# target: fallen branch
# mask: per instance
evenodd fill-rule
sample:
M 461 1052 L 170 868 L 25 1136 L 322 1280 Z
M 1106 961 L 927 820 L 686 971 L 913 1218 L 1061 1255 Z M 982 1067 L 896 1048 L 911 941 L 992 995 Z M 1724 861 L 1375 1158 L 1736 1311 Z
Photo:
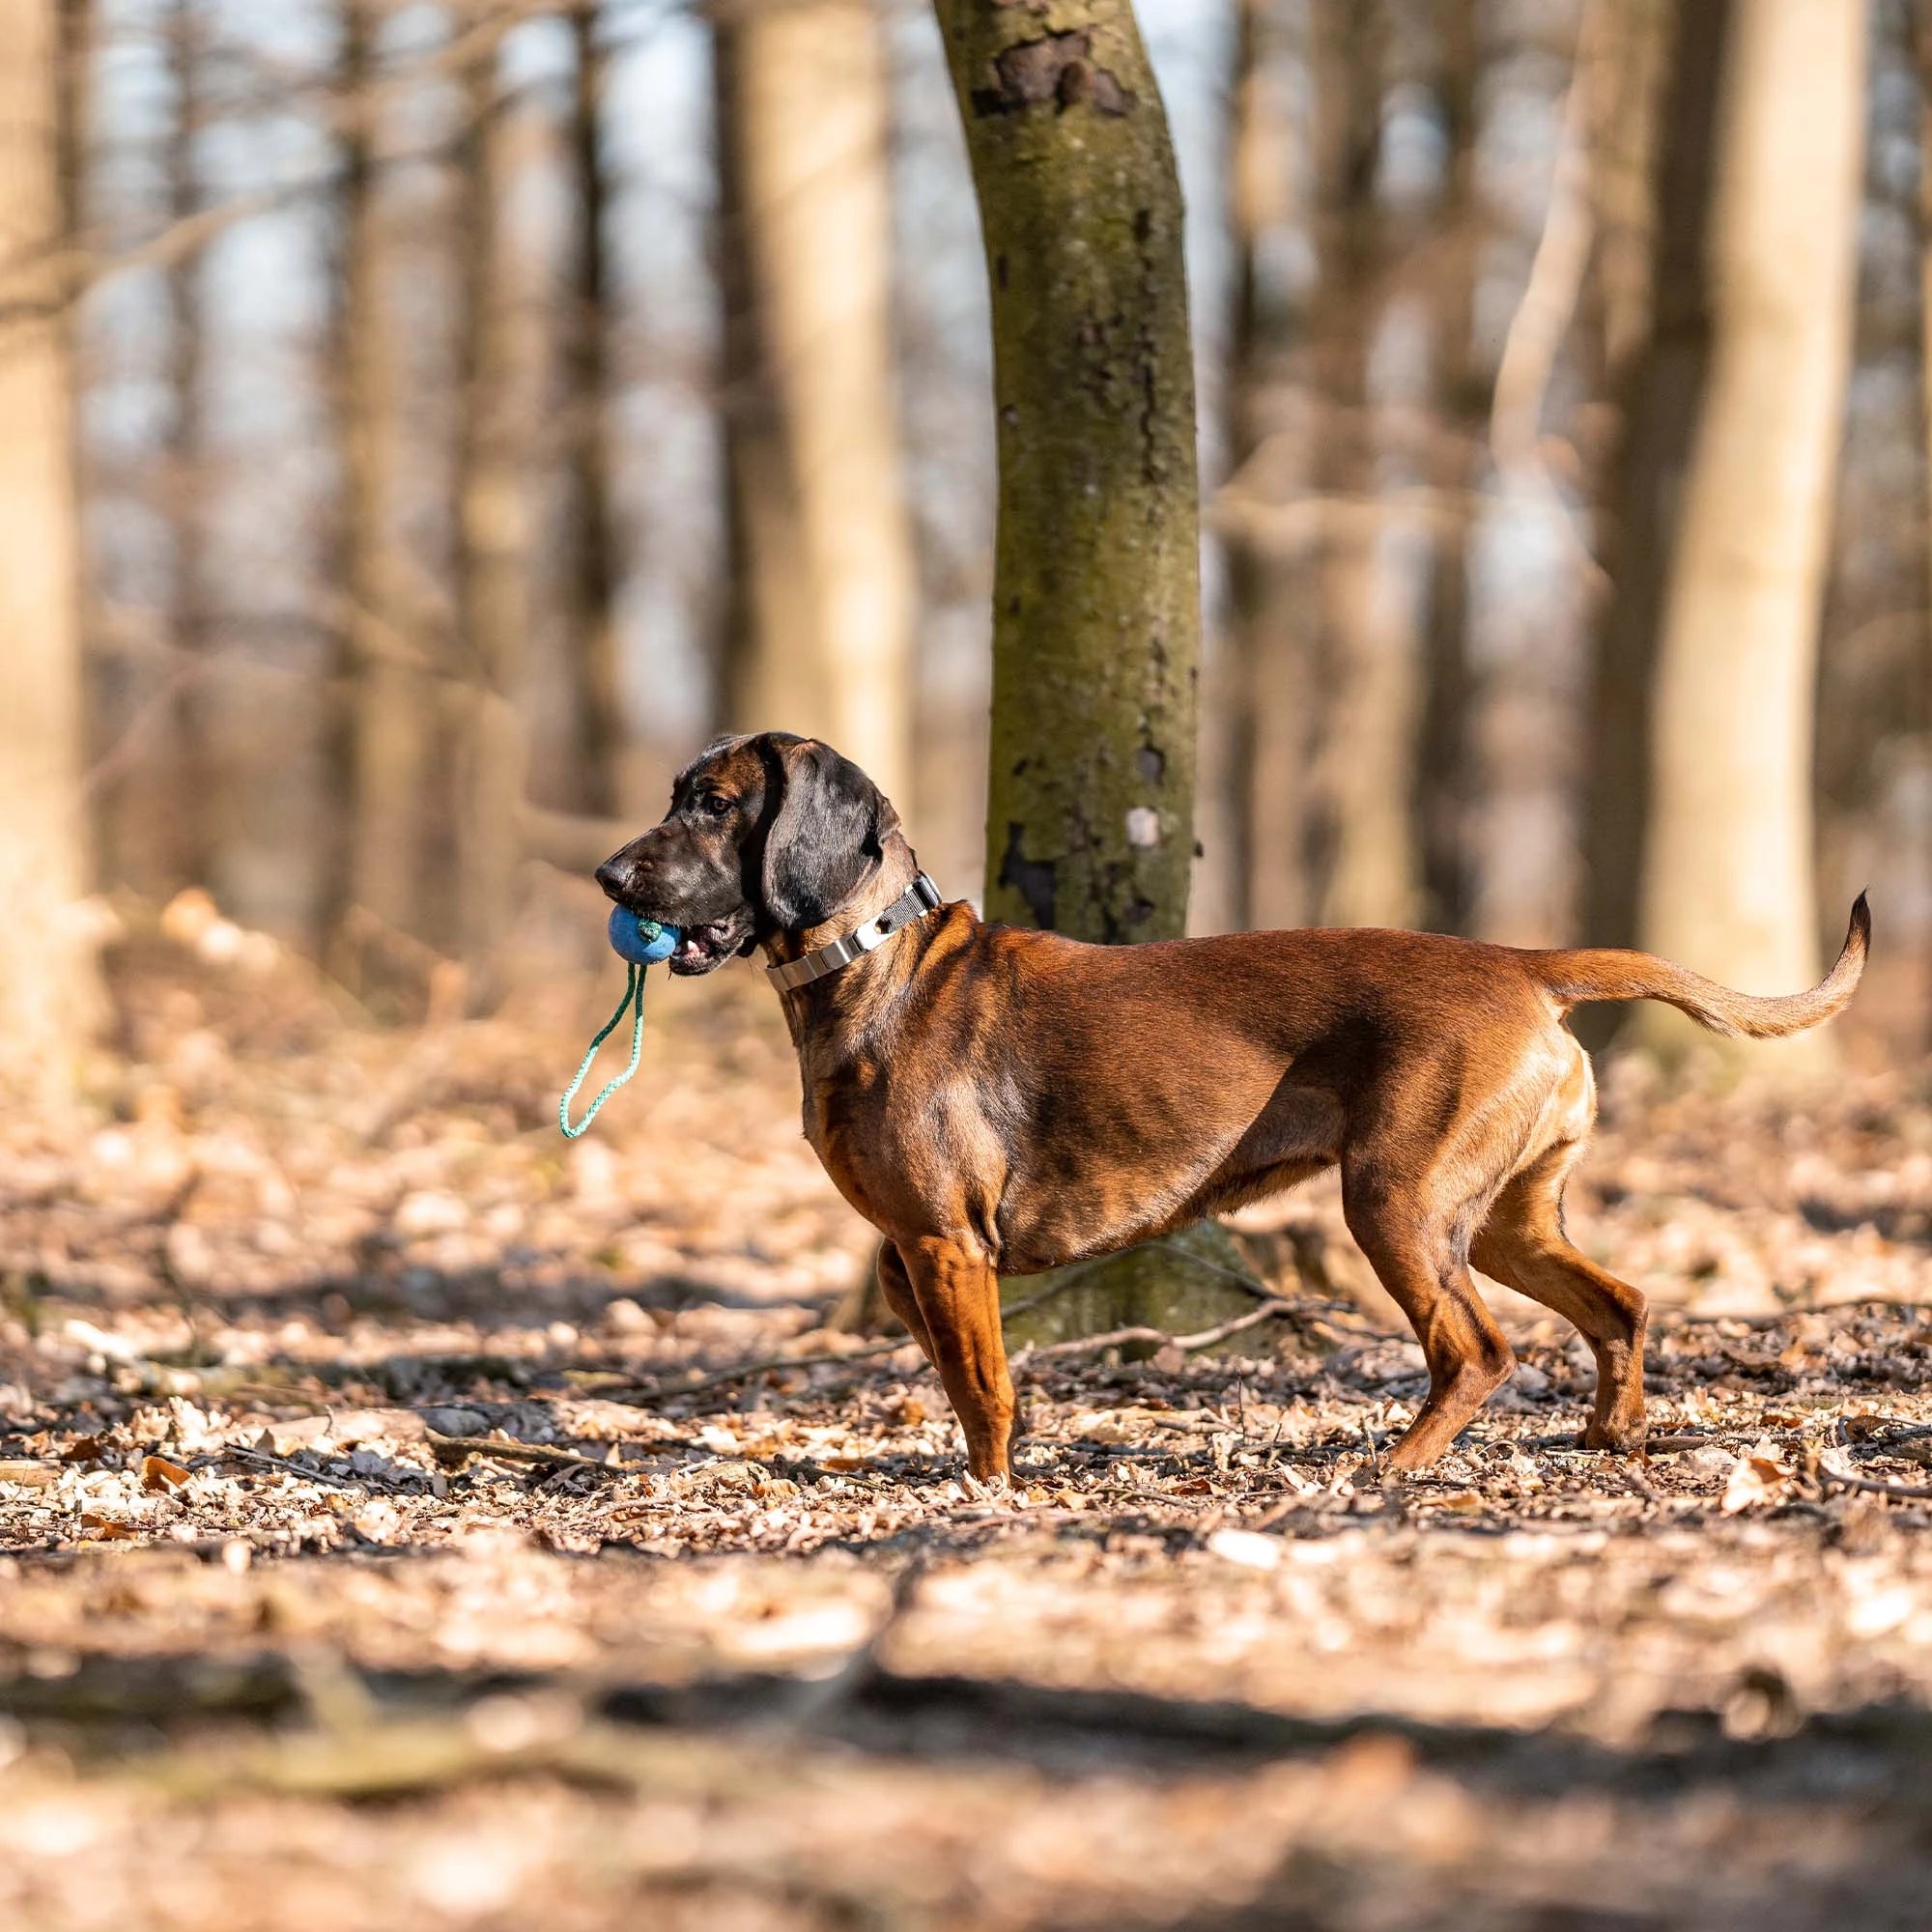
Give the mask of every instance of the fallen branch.
M 188 1466 L 192 1469 L 209 1467 L 226 1461 L 238 1461 L 269 1468 L 306 1482 L 312 1482 L 339 1490 L 354 1491 L 366 1487 L 360 1481 L 342 1478 L 322 1470 L 307 1468 L 290 1460 L 262 1451 L 232 1446 L 190 1460 Z
M 469 1455 L 491 1455 L 506 1460 L 528 1462 L 557 1467 L 582 1467 L 609 1477 L 624 1473 L 621 1466 L 544 1445 L 490 1437 L 451 1436 L 427 1429 L 424 1435 L 440 1460 L 457 1462 Z
M 1293 1316 L 1298 1312 L 1293 1303 L 1272 1297 L 1250 1312 L 1208 1329 L 1180 1337 L 1151 1326 L 1133 1325 L 1094 1336 L 1029 1349 L 1019 1358 L 1020 1362 L 1097 1352 L 1125 1345 L 1148 1344 L 1156 1350 L 1172 1346 L 1186 1353 L 1197 1352 L 1270 1320 Z
M 753 1359 L 699 1377 L 675 1387 L 633 1383 L 629 1385 L 639 1403 L 667 1402 L 779 1370 L 810 1368 L 865 1360 L 915 1346 L 909 1334 L 904 1334 L 853 1349 L 798 1355 L 777 1354 Z
M 1817 1463 L 1818 1477 L 1823 1487 L 1878 1494 L 1900 1500 L 1932 1501 L 1932 1487 L 1896 1484 L 1855 1475 L 1833 1465 L 1827 1456 L 1821 1453 Z

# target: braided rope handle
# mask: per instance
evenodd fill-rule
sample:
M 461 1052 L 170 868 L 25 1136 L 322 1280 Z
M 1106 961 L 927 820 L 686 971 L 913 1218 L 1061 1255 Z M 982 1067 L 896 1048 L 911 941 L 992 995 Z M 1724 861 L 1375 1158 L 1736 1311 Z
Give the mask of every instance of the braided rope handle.
M 609 1022 L 598 1032 L 558 1104 L 559 1128 L 565 1137 L 573 1140 L 584 1134 L 608 1099 L 637 1073 L 640 1061 L 643 1025 L 643 986 L 645 972 L 642 966 L 633 963 L 628 966 L 624 995 Z M 574 1127 L 570 1122 L 570 1109 L 603 1043 L 620 1025 L 627 1011 L 635 1008 L 635 1014 L 630 1060 L 625 1069 L 606 1084 L 593 1100 L 581 1122 Z

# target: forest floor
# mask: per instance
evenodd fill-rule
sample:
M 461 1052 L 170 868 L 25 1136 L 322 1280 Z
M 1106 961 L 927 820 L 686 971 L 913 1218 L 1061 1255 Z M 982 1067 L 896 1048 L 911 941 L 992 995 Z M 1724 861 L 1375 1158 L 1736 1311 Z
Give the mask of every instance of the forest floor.
M 645 1073 L 574 1148 L 557 1136 L 554 1097 L 588 1029 L 575 1008 L 403 1033 L 363 1024 L 284 963 L 208 944 L 213 965 L 157 943 L 123 961 L 120 1039 L 92 1121 L 63 1131 L 16 1111 L 0 1123 L 0 1917 L 20 1931 L 389 1932 L 389 1928 L 1293 1927 L 1349 1932 L 1925 1926 L 1932 1889 L 1932 1088 L 1922 1076 L 1850 1080 L 1807 1104 L 1609 1079 L 1605 1131 L 1572 1193 L 1572 1232 L 1655 1297 L 1651 1452 L 1629 1460 L 1576 1449 L 1591 1377 L 1580 1345 L 1553 1317 L 1497 1293 L 1522 1368 L 1436 1470 L 1385 1484 L 1379 1455 L 1424 1388 L 1414 1343 L 1387 1326 L 1321 1186 L 1238 1224 L 1293 1314 L 1253 1351 L 1054 1352 L 1015 1365 L 1030 1427 L 1012 1496 L 968 1494 L 945 1401 L 913 1350 L 828 1326 L 870 1251 L 798 1135 L 796 1075 L 772 1005 L 744 974 L 654 992 Z

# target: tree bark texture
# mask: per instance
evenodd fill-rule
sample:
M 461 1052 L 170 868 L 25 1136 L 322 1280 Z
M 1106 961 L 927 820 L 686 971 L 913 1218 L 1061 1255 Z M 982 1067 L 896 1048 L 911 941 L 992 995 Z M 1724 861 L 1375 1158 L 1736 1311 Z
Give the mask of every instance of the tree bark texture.
M 1374 0 L 1316 0 L 1312 10 L 1317 151 L 1317 244 L 1321 277 L 1315 323 L 1315 370 L 1328 412 L 1321 433 L 1318 482 L 1323 499 L 1319 571 L 1321 639 L 1322 724 L 1316 780 L 1321 858 L 1317 910 L 1324 924 L 1408 925 L 1419 913 L 1419 865 L 1412 800 L 1422 698 L 1419 662 L 1412 638 L 1378 607 L 1378 543 L 1384 525 L 1377 507 L 1374 423 L 1368 388 L 1369 355 L 1381 307 L 1383 249 L 1376 194 L 1382 128 L 1385 21 Z
M 611 818 L 620 811 L 620 762 L 625 739 L 616 623 L 619 565 L 611 479 L 611 394 L 607 180 L 602 149 L 602 126 L 608 58 L 600 40 L 598 0 L 581 0 L 569 15 L 575 46 L 575 90 L 568 134 L 578 232 L 572 306 L 565 330 L 574 516 L 574 571 L 571 652 L 571 706 L 566 806 L 578 811 Z
M 1634 946 L 1652 786 L 1651 695 L 1665 597 L 1677 545 L 1685 486 L 1710 368 L 1714 327 L 1707 258 L 1717 171 L 1719 100 L 1733 0 L 1712 0 L 1679 12 L 1671 41 L 1654 181 L 1648 334 L 1641 347 L 1625 350 L 1619 392 L 1621 426 L 1601 549 L 1611 584 L 1596 633 L 1589 715 L 1590 767 L 1585 827 L 1584 935 L 1593 945 Z M 1606 295 L 1605 326 L 1632 306 L 1626 252 L 1614 298 Z
M 483 970 L 503 940 L 516 910 L 527 753 L 521 714 L 525 648 L 529 630 L 528 524 L 524 469 L 528 458 L 517 335 L 501 216 L 511 190 L 505 114 L 498 74 L 500 33 L 485 33 L 464 67 L 465 127 L 459 161 L 457 234 L 462 280 L 457 360 L 461 415 L 456 480 L 457 602 L 465 672 L 458 703 L 456 847 L 459 892 L 455 927 L 462 958 L 473 970 Z
M 202 252 L 193 249 L 169 269 L 166 281 L 172 413 L 167 434 L 164 506 L 173 548 L 169 640 L 182 680 L 167 739 L 171 759 L 162 814 L 173 821 L 175 847 L 163 875 L 143 884 L 165 895 L 184 882 L 218 886 L 223 838 L 234 808 L 232 777 L 220 748 L 223 721 L 213 650 L 204 517 L 207 491 L 207 342 Z M 170 0 L 164 27 L 173 98 L 164 159 L 169 215 L 176 224 L 191 220 L 202 204 L 196 148 L 201 129 L 200 17 L 193 0 Z
M 991 294 L 999 480 L 986 899 L 988 917 L 1105 944 L 1178 937 L 1184 931 L 1192 853 L 1200 634 L 1199 519 L 1194 394 L 1179 178 L 1162 101 L 1127 0 L 1053 0 L 1017 7 L 995 0 L 935 0 L 978 194 Z M 1038 1339 L 1036 1321 L 1091 1333 L 1125 1323 L 1212 1322 L 1252 1304 L 1227 1232 L 1212 1222 L 1081 1269 L 1062 1308 L 1023 1319 L 1014 1338 Z
M 53 0 L 0 0 L 0 661 L 6 664 L 6 704 L 0 708 L 0 901 L 7 905 L 8 940 L 0 949 L 0 1076 L 46 1105 L 69 1096 L 100 1000 L 93 939 L 79 906 L 89 872 L 82 791 L 82 672 L 76 588 L 78 567 L 69 378 L 61 315 L 63 212 L 58 164 L 57 16 Z
M 901 475 L 892 344 L 890 188 L 887 161 L 888 80 L 876 0 L 735 0 L 718 9 L 716 49 L 726 301 L 726 416 L 740 588 L 724 701 L 727 721 L 740 727 L 792 729 L 831 741 L 910 810 L 915 555 Z
M 400 396 L 389 327 L 376 186 L 377 105 L 373 85 L 374 39 L 382 18 L 382 0 L 344 0 L 338 85 L 344 121 L 341 147 L 341 262 L 336 327 L 336 400 L 341 446 L 341 538 L 345 614 L 347 716 L 339 740 L 344 758 L 338 804 L 347 816 L 347 864 L 335 915 L 358 905 L 400 932 L 420 933 L 437 694 L 435 683 L 416 655 L 411 627 L 395 587 L 394 558 Z
M 1229 818 L 1236 831 L 1234 923 L 1250 927 L 1294 926 L 1309 920 L 1309 779 L 1318 718 L 1313 673 L 1316 629 L 1304 549 L 1281 540 L 1278 512 L 1307 492 L 1312 454 L 1307 307 L 1281 270 L 1296 226 L 1294 135 L 1283 80 L 1282 10 L 1275 0 L 1240 0 L 1232 92 L 1231 223 L 1236 287 L 1228 396 L 1234 477 L 1225 495 L 1234 663 Z
M 1191 863 L 1200 614 L 1194 391 L 1182 249 L 1182 202 L 1164 110 L 1131 8 L 1122 0 L 1056 0 L 1044 6 L 936 0 L 979 198 L 991 291 L 1000 490 L 994 596 L 992 737 L 985 899 L 989 916 L 1105 943 L 1171 937 L 1183 931 Z
M 1445 188 L 1438 217 L 1437 258 L 1431 276 L 1436 412 L 1431 479 L 1446 501 L 1474 504 L 1489 390 L 1475 344 L 1475 294 L 1485 220 L 1475 176 L 1481 53 L 1477 0 L 1448 0 L 1434 11 L 1437 35 L 1436 88 L 1449 153 Z M 1470 835 L 1475 777 L 1471 737 L 1474 679 L 1468 645 L 1469 554 L 1474 515 L 1461 515 L 1438 526 L 1434 538 L 1425 647 L 1427 656 L 1414 787 L 1421 922 L 1433 930 L 1466 931 L 1475 896 Z
M 1776 992 L 1810 984 L 1819 968 L 1812 841 L 1812 770 L 1818 634 L 1850 349 L 1862 156 L 1866 10 L 1846 0 L 1735 0 L 1725 67 L 1709 256 L 1714 328 L 1709 378 L 1683 500 L 1681 531 L 1661 627 L 1652 717 L 1654 823 L 1643 868 L 1642 944 L 1746 990 Z M 1769 1050 L 1792 1066 L 1829 1062 L 1830 1036 L 1812 1034 Z M 1675 1043 L 1683 1035 L 1648 1009 L 1641 1023 L 1651 1039 Z

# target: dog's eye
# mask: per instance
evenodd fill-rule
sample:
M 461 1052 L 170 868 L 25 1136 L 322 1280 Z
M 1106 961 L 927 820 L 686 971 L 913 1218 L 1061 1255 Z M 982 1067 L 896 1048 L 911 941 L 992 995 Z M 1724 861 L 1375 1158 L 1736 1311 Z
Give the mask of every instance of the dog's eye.
M 728 814 L 732 809 L 732 801 L 716 792 L 708 792 L 700 795 L 696 802 L 699 810 L 707 816 L 714 818 L 721 818 Z

